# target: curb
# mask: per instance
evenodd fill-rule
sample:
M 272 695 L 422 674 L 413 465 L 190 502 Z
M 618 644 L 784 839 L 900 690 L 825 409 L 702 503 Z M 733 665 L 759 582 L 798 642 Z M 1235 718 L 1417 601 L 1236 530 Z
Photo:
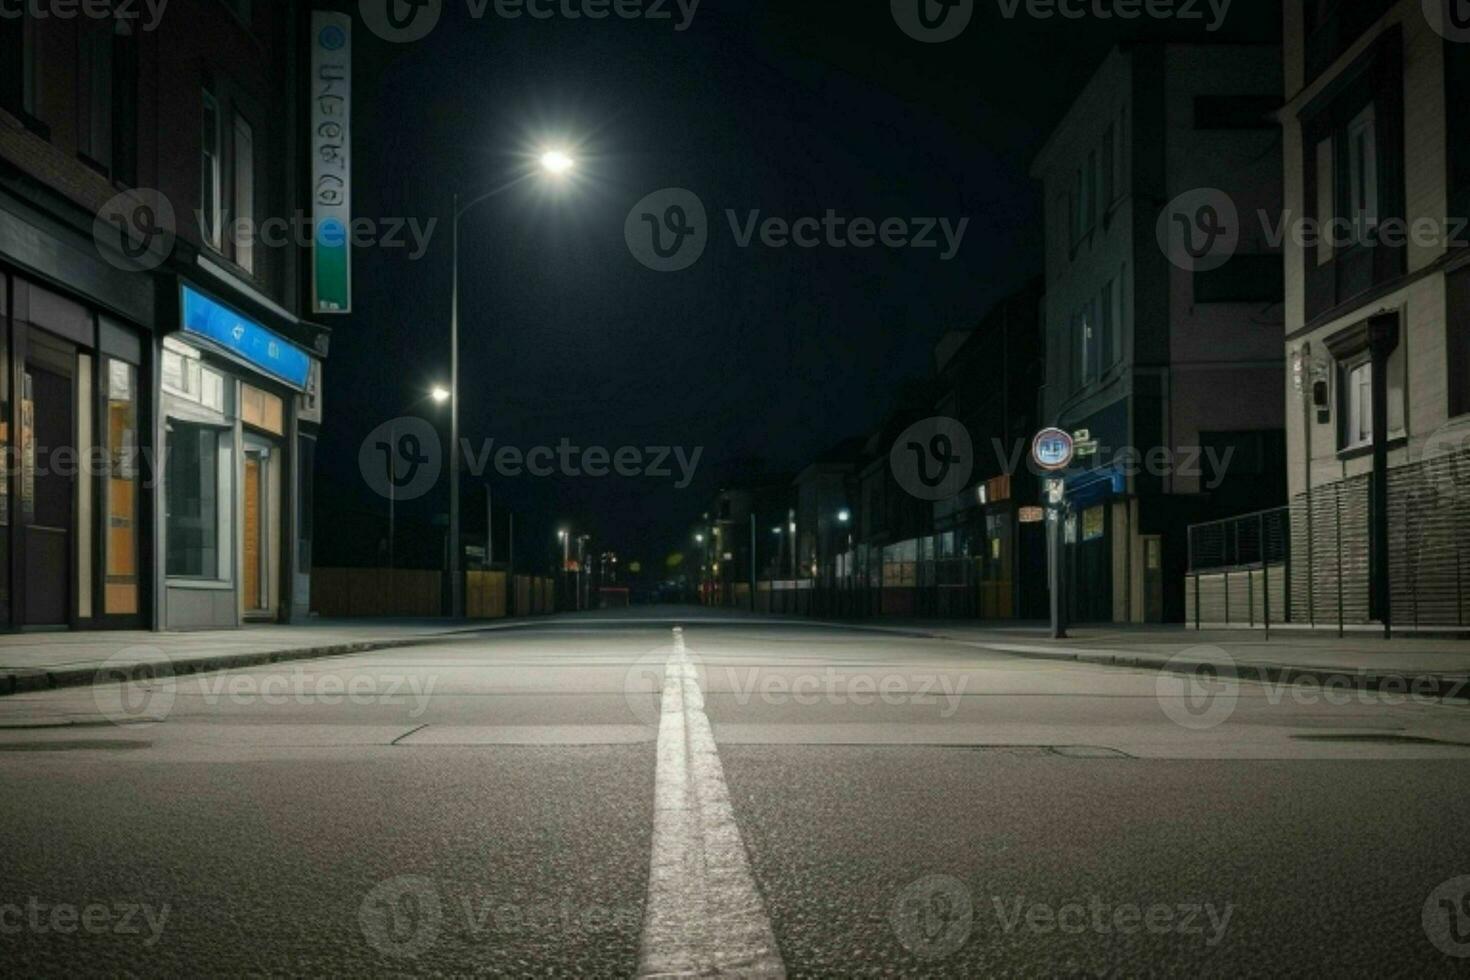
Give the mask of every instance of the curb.
M 442 640 L 443 634 L 381 641 L 360 641 L 315 647 L 218 655 L 168 662 L 172 676 L 184 676 L 211 671 L 333 657 L 366 652 L 425 645 Z M 139 663 L 127 668 L 82 667 L 25 671 L 8 671 L 0 676 L 0 697 L 18 694 L 88 686 L 94 683 L 104 668 L 112 675 L 109 680 L 147 680 L 156 677 L 155 663 Z
M 1194 673 L 1204 666 L 1242 681 L 1259 683 L 1296 684 L 1306 681 L 1361 691 L 1383 691 L 1406 696 L 1412 695 L 1447 701 L 1470 703 L 1470 674 L 1392 671 L 1370 668 L 1333 669 L 1268 663 L 1219 663 L 1211 661 L 1180 661 L 1136 654 L 1114 654 L 1091 651 L 1048 650 L 969 641 L 932 632 L 931 638 L 1027 658 L 1176 673 Z

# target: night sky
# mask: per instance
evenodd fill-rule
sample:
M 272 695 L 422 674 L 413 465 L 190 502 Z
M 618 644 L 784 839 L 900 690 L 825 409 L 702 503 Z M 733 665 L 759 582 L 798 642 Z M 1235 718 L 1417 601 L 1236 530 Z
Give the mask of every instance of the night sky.
M 653 567 L 678 548 L 722 481 L 760 469 L 795 471 L 827 447 L 879 424 L 900 381 L 927 374 L 939 334 L 973 326 L 992 303 L 1041 271 L 1040 194 L 1027 169 L 1045 137 L 1114 42 L 1134 38 L 1277 40 L 1280 4 L 1235 2 L 1222 31 L 1207 35 L 1201 23 L 1004 20 L 998 0 L 977 0 L 975 19 L 961 38 L 938 46 L 915 43 L 895 26 L 887 1 L 705 0 L 683 33 L 669 20 L 471 20 L 463 0 L 447 0 L 440 25 L 425 41 L 385 44 L 358 23 L 355 86 L 356 215 L 441 220 L 424 258 L 410 262 L 407 249 L 364 249 L 355 255 L 355 315 L 324 319 L 334 330 L 319 473 L 319 522 L 319 565 L 351 560 L 354 543 L 382 536 L 386 508 L 357 473 L 358 450 L 369 430 L 404 411 L 448 421 L 422 394 L 448 376 L 450 194 L 476 195 L 521 175 L 542 145 L 570 146 L 578 158 L 577 180 L 557 190 L 536 179 L 516 185 L 467 214 L 462 233 L 462 434 L 478 446 L 487 438 L 526 449 L 539 445 L 704 447 L 693 485 L 675 490 L 673 478 L 488 478 L 519 520 L 522 565 L 548 557 L 557 525 L 590 532 L 605 546 Z M 736 247 L 723 212 L 777 216 L 970 217 L 961 249 L 950 262 L 931 250 Z M 700 262 L 680 273 L 657 273 L 638 264 L 624 242 L 624 220 L 638 199 L 665 186 L 692 189 L 709 210 L 710 242 Z M 424 521 L 447 506 L 447 482 L 437 494 L 400 507 L 400 519 Z M 466 529 L 478 526 L 478 488 L 465 490 Z

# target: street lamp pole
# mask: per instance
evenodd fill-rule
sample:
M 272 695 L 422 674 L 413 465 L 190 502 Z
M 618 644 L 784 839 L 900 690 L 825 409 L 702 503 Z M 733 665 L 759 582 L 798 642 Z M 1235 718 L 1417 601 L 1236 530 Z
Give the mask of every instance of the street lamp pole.
M 459 194 L 455 192 L 453 200 L 452 241 L 452 269 L 450 405 L 451 424 L 450 449 L 450 542 L 449 573 L 451 581 L 451 617 L 459 618 L 464 615 L 461 572 L 460 503 L 459 368 L 459 226 L 461 214 Z
M 461 205 L 457 191 L 452 197 L 452 283 L 450 339 L 451 352 L 450 407 L 451 421 L 450 484 L 449 573 L 451 580 L 451 615 L 458 618 L 464 616 L 463 583 L 461 576 L 460 499 L 459 368 L 460 289 L 459 258 L 460 222 L 462 215 L 475 206 L 526 179 L 529 173 L 485 193 Z M 541 156 L 540 165 L 542 170 L 553 175 L 562 175 L 572 168 L 573 160 L 562 151 L 549 151 Z

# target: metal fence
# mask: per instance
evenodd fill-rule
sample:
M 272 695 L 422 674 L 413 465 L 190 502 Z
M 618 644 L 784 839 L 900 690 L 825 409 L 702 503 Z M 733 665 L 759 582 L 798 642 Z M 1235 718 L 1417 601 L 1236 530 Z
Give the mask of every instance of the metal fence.
M 1269 631 L 1272 624 L 1291 620 L 1291 508 L 1284 507 L 1192 526 L 1188 530 L 1189 567 L 1186 594 L 1187 619 L 1199 630 L 1206 624 L 1260 626 Z
M 1374 517 L 1369 475 L 1361 474 L 1320 485 L 1295 497 L 1288 507 L 1190 527 L 1186 601 L 1188 622 L 1198 628 L 1208 625 L 1265 626 L 1285 622 L 1303 626 L 1338 629 L 1384 622 L 1383 610 L 1374 608 L 1372 597 L 1371 525 Z M 1448 454 L 1390 469 L 1388 476 L 1388 614 L 1392 628 L 1454 630 L 1470 627 L 1470 454 Z

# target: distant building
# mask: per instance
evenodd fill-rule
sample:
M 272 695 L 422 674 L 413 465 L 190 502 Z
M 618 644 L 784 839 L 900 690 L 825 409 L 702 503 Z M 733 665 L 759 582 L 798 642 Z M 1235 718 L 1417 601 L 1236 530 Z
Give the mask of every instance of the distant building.
M 1067 477 L 1070 617 L 1082 621 L 1151 622 L 1183 620 L 1188 523 L 1286 502 L 1282 474 L 1284 358 L 1279 343 L 1283 293 L 1280 253 L 1258 227 L 1246 222 L 1233 258 L 1222 267 L 1200 272 L 1172 261 L 1157 232 L 1167 204 L 1203 188 L 1226 195 L 1242 216 L 1280 213 L 1280 140 L 1272 113 L 1280 104 L 1280 52 L 1269 46 L 1140 44 L 1115 49 L 1080 94 L 1035 161 L 1032 174 L 1042 182 L 1045 216 L 1046 382 L 1039 424 L 1072 432 L 1085 451 Z M 1229 465 L 1212 469 L 1208 459 L 1229 459 Z
M 1422 0 L 1284 3 L 1286 105 L 1280 115 L 1284 133 L 1286 208 L 1295 225 L 1286 238 L 1286 349 L 1293 367 L 1287 390 L 1292 538 L 1291 609 L 1298 622 L 1365 622 L 1390 617 L 1397 624 L 1464 625 L 1470 612 L 1470 366 L 1470 133 L 1470 45 L 1461 26 L 1431 23 Z M 1375 506 L 1374 472 L 1384 476 Z M 1374 466 L 1375 447 L 1382 451 L 1383 470 Z
M 12 464 L 0 471 L 0 628 L 68 626 L 75 628 L 219 627 L 305 615 L 310 585 L 313 446 L 321 419 L 320 380 L 328 331 L 308 318 L 306 248 L 274 247 L 253 234 L 266 218 L 307 214 L 309 8 L 292 0 L 256 3 L 219 1 L 163 5 L 127 4 L 74 4 L 71 17 L 31 4 L 0 17 L 0 451 Z

